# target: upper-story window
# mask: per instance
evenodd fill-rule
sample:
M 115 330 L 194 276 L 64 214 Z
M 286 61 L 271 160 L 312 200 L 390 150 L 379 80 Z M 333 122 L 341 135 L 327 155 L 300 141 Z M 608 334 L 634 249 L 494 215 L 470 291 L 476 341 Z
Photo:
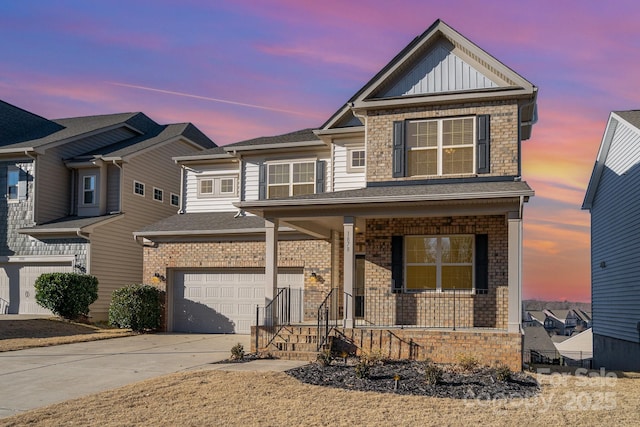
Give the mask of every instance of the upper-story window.
M 7 183 L 6 198 L 9 200 L 18 200 L 19 198 L 20 170 L 14 166 L 9 166 L 7 170 Z
M 482 115 L 478 116 L 432 119 L 422 119 L 408 120 L 404 122 L 394 122 L 393 161 L 393 176 L 397 177 L 470 175 L 475 174 L 488 173 L 490 164 L 489 153 L 489 116 Z
M 219 177 L 202 177 L 198 179 L 198 197 L 202 198 L 207 197 L 223 197 L 234 196 L 236 193 L 236 177 L 221 176 Z
M 134 194 L 141 195 L 139 196 L 144 196 L 145 194 L 145 186 L 143 183 L 136 181 L 134 181 L 134 186 L 133 191 L 134 189 Z
M 358 172 L 363 170 L 365 166 L 365 150 L 362 148 L 351 148 L 347 150 L 348 154 L 348 159 L 347 170 L 351 172 Z
M 172 206 L 179 206 L 179 195 L 174 193 L 171 193 L 170 196 L 170 202 Z
M 163 200 L 163 190 L 158 188 L 153 187 L 153 198 L 154 200 L 162 202 Z
M 96 176 L 94 175 L 83 176 L 83 205 L 91 205 L 95 204 L 96 180 Z
M 268 164 L 267 185 L 267 198 L 271 199 L 315 193 L 315 176 L 316 162 L 293 162 L 291 163 L 284 163 Z

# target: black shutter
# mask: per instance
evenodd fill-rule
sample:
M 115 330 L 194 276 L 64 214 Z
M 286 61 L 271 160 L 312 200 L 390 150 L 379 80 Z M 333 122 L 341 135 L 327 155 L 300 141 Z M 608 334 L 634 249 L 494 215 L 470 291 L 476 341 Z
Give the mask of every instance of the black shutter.
M 392 254 L 391 260 L 392 262 L 391 268 L 392 278 L 392 293 L 398 293 L 402 292 L 403 284 L 404 262 L 403 255 L 404 249 L 403 236 L 392 236 L 391 246 Z
M 320 160 L 316 162 L 316 193 L 325 193 L 325 185 L 326 165 L 326 161 Z
M 484 294 L 488 293 L 488 255 L 489 257 L 488 248 L 488 234 L 480 234 L 475 236 L 475 285 L 476 293 L 480 294 Z
M 25 200 L 27 197 L 27 193 L 28 175 L 23 169 L 19 168 L 19 179 L 17 188 L 18 194 L 18 200 Z
M 260 162 L 259 167 L 259 200 L 265 200 L 267 197 L 267 168 L 265 164 Z
M 490 115 L 478 115 L 477 120 L 477 174 L 485 174 L 490 172 Z
M 395 121 L 393 124 L 393 167 L 392 174 L 393 178 L 405 177 L 405 125 L 404 121 Z

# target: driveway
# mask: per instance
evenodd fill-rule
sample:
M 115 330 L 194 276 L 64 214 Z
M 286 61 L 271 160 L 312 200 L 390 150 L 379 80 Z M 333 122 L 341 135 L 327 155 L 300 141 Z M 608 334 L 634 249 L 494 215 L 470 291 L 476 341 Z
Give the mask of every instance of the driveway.
M 0 353 L 0 419 L 20 412 L 99 392 L 155 377 L 176 372 L 195 369 L 218 369 L 226 365 L 210 365 L 230 357 L 230 348 L 240 342 L 248 351 L 251 338 L 247 335 L 175 334 L 150 334 L 136 336 Z M 251 365 L 256 362 L 251 362 L 240 365 Z

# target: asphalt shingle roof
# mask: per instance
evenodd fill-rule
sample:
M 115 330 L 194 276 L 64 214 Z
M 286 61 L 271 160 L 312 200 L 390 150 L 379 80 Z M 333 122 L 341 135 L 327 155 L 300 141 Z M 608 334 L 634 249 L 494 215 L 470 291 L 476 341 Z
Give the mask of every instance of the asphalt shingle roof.
M 8 146 L 36 139 L 40 139 L 63 129 L 61 125 L 0 100 L 0 147 Z
M 115 217 L 120 214 L 113 214 L 111 215 L 107 215 L 92 217 L 87 217 L 69 216 L 61 218 L 51 222 L 23 229 L 23 230 L 34 231 L 49 231 L 54 232 L 57 230 L 80 229 Z
M 226 231 L 231 233 L 235 230 L 249 230 L 254 229 L 258 232 L 265 227 L 265 222 L 263 218 L 249 215 L 236 217 L 236 212 L 205 212 L 201 213 L 192 213 L 178 214 L 159 221 L 143 228 L 135 233 L 140 236 L 151 235 L 160 235 L 164 232 L 183 232 L 186 234 L 201 232 L 204 234 L 210 234 L 217 231 Z
M 614 113 L 618 115 L 630 123 L 637 128 L 640 129 L 640 110 L 631 110 L 627 111 L 615 111 Z
M 306 129 L 300 130 L 280 135 L 255 138 L 226 145 L 225 148 L 230 147 L 235 147 L 254 146 L 301 142 L 314 141 L 321 141 L 313 132 L 313 129 L 310 128 Z

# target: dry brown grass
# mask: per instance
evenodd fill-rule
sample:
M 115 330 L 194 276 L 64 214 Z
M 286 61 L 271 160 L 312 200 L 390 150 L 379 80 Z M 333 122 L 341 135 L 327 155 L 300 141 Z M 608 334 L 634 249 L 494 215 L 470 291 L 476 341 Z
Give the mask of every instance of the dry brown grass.
M 33 319 L 7 318 L 0 319 L 0 352 L 47 346 L 89 341 L 127 336 L 134 334 L 129 330 L 108 328 L 66 321 L 57 317 Z
M 179 373 L 70 401 L 0 420 L 2 426 L 34 425 L 43 426 L 75 425 L 98 426 L 141 425 L 168 425 L 201 426 L 207 425 L 242 426 L 252 425 L 267 426 L 294 425 L 316 426 L 391 425 L 529 425 L 534 419 L 537 425 L 637 425 L 640 402 L 640 375 L 629 374 L 624 378 L 610 379 L 538 375 L 544 391 L 537 397 L 528 399 L 504 399 L 492 401 L 446 399 L 341 390 L 303 384 L 283 373 L 229 372 L 216 370 Z

